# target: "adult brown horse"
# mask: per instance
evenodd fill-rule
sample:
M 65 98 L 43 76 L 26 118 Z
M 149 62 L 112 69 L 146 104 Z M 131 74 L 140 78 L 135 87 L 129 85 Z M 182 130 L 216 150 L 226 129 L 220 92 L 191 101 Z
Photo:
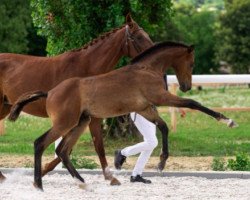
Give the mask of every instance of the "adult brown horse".
M 11 106 L 20 96 L 27 92 L 37 90 L 48 91 L 64 80 L 73 77 L 86 77 L 105 73 L 111 71 L 117 63 L 120 58 L 125 55 L 132 57 L 153 45 L 153 43 L 146 32 L 128 15 L 126 18 L 126 24 L 119 28 L 113 30 L 95 39 L 88 44 L 81 48 L 76 50 L 70 51 L 54 57 L 39 57 L 5 53 L 0 55 L 0 119 L 2 119 L 9 114 Z M 105 171 L 108 165 L 105 155 L 101 130 L 101 119 L 93 118 L 90 124 L 90 129 L 93 139 L 96 151 L 99 157 L 105 178 L 112 181 L 112 177 L 108 171 Z M 41 117 L 48 117 L 45 106 L 45 101 L 37 101 L 25 109 L 24 112 Z M 44 170 L 43 175 L 52 170 L 61 160 L 58 158 L 46 165 Z M 5 178 L 0 171 L 0 182 L 5 179 Z
M 73 177 L 77 178 L 84 185 L 84 180 L 76 170 L 69 159 L 69 155 L 73 147 L 86 127 L 90 122 L 92 117 L 99 118 L 104 118 L 113 117 L 126 114 L 132 112 L 138 113 L 157 125 L 161 132 L 163 145 L 160 157 L 159 170 L 163 170 L 169 154 L 168 147 L 168 128 L 165 122 L 160 117 L 153 105 L 164 106 L 185 107 L 198 110 L 207 114 L 218 120 L 226 123 L 230 127 L 235 127 L 235 123 L 220 113 L 215 112 L 203 106 L 194 100 L 182 98 L 171 94 L 166 90 L 164 81 L 162 77 L 164 73 L 169 67 L 173 67 L 178 79 L 180 85 L 180 89 L 184 92 L 191 89 L 192 69 L 194 58 L 193 47 L 179 43 L 167 42 L 163 42 L 150 48 L 132 60 L 132 64 L 122 68 L 102 75 L 85 78 L 72 78 L 63 82 L 48 92 L 35 92 L 31 94 L 27 94 L 16 102 L 10 114 L 10 119 L 15 120 L 25 105 L 42 97 L 46 98 L 46 104 L 47 112 L 52 122 L 52 128 L 45 133 L 34 142 L 35 154 L 35 185 L 42 190 L 41 162 L 41 158 L 44 151 L 50 144 L 63 135 L 63 139 L 56 150 L 57 155 L 62 159 L 63 163 Z

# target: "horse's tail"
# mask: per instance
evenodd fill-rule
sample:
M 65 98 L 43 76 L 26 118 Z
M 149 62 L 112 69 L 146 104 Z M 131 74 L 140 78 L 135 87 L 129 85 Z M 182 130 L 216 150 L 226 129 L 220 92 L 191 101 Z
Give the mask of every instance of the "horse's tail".
M 27 93 L 18 98 L 18 100 L 12 105 L 10 113 L 8 119 L 11 121 L 15 121 L 19 116 L 21 112 L 24 107 L 25 106 L 29 103 L 38 100 L 38 99 L 43 97 L 45 98 L 47 97 L 47 93 L 40 91 L 34 91 L 36 92 L 28 93 Z

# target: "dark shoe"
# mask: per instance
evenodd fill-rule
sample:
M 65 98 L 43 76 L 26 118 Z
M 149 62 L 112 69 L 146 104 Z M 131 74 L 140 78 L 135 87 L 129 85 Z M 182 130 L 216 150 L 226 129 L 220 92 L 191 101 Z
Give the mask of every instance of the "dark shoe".
M 126 159 L 126 156 L 124 156 L 121 154 L 121 150 L 117 150 L 115 151 L 115 155 L 114 162 L 115 168 L 120 170 L 122 166 Z
M 149 180 L 143 178 L 142 176 L 138 175 L 136 176 L 131 176 L 130 178 L 130 182 L 141 182 L 146 184 L 150 184 L 153 183 Z

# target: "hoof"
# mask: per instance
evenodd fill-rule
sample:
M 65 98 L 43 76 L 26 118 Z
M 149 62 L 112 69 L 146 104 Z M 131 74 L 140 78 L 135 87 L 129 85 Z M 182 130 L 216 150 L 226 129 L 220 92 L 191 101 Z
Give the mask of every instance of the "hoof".
M 227 124 L 228 127 L 233 128 L 240 126 L 231 119 L 229 119 L 229 122 Z
M 104 171 L 104 174 L 105 180 L 112 180 L 113 179 L 113 175 L 109 168 L 110 167 L 106 167 Z
M 3 183 L 6 179 L 6 178 L 0 171 L 0 183 Z
M 6 177 L 2 176 L 4 177 L 0 177 L 0 183 L 3 183 L 6 179 Z
M 84 182 L 83 182 L 76 178 L 74 178 L 75 184 L 81 189 L 82 189 L 86 190 L 87 188 L 87 184 Z
M 231 119 L 220 119 L 219 121 L 223 123 L 227 124 L 228 127 L 233 128 L 237 127 L 239 125 L 236 123 Z
M 35 182 L 33 182 L 33 186 L 39 191 L 43 192 L 44 191 L 42 186 L 38 186 Z
M 162 161 L 158 164 L 157 169 L 157 171 L 160 172 L 162 172 L 165 166 L 166 162 L 167 161 Z
M 113 177 L 110 183 L 110 185 L 114 186 L 115 185 L 121 185 L 121 184 L 119 180 Z
M 78 187 L 81 189 L 82 189 L 86 190 L 87 188 L 87 184 L 85 183 L 78 183 Z

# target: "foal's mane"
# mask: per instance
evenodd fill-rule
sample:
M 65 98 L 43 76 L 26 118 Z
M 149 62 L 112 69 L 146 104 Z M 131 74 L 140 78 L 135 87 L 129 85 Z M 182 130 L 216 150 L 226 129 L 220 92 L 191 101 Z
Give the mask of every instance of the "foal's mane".
M 189 46 L 183 43 L 170 41 L 164 41 L 166 42 L 161 42 L 156 44 L 150 48 L 141 53 L 131 60 L 131 64 L 132 64 L 136 63 L 140 61 L 146 57 L 150 56 L 150 55 L 163 48 L 167 48 L 180 47 L 189 48 Z
M 121 27 L 113 29 L 110 31 L 102 34 L 96 38 L 92 40 L 83 46 L 79 48 L 75 49 L 69 51 L 71 52 L 75 52 L 83 50 L 81 49 L 86 49 L 90 46 L 94 45 L 95 44 L 101 40 L 106 39 L 104 38 L 110 37 L 108 36 L 116 32 L 126 26 L 128 24 L 125 24 L 121 26 Z

